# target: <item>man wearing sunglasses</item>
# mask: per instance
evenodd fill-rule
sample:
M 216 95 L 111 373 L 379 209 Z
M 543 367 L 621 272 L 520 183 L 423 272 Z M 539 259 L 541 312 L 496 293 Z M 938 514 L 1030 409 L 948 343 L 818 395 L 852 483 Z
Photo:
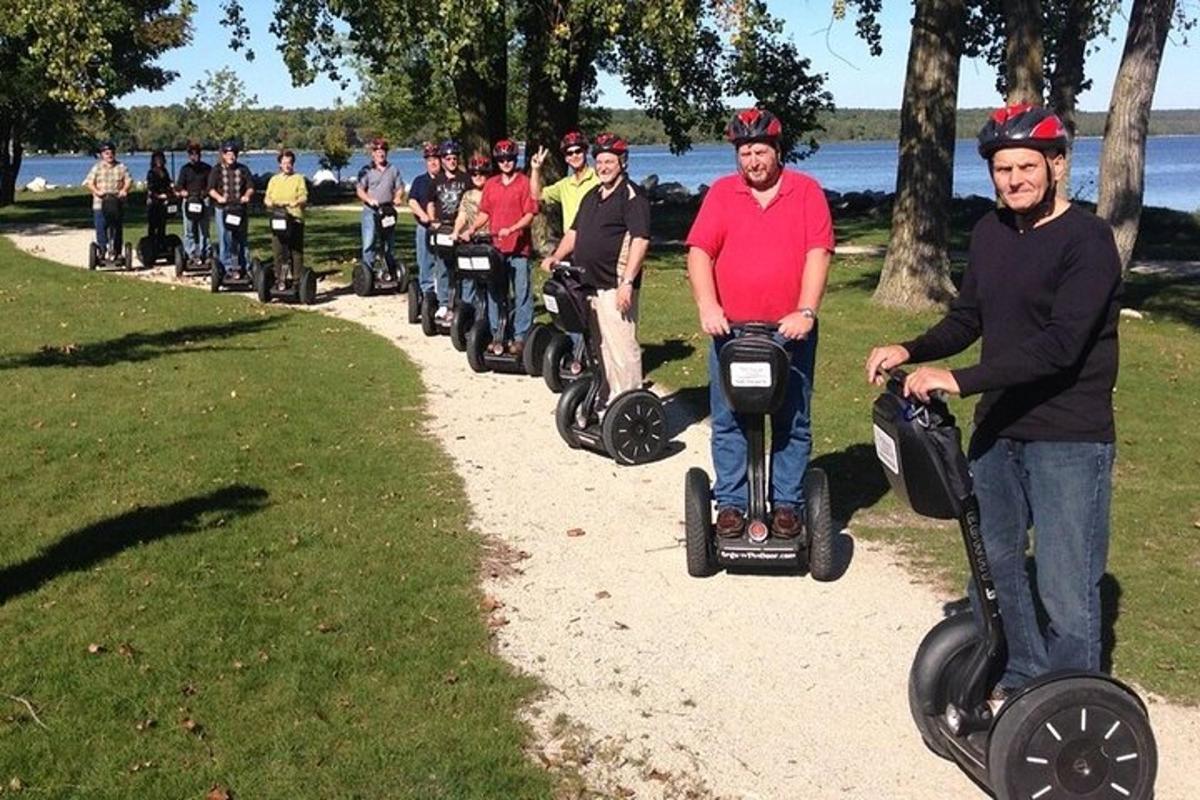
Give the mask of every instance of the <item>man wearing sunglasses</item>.
M 390 203 L 398 207 L 403 203 L 404 184 L 398 169 L 388 161 L 388 141 L 376 137 L 371 144 L 372 162 L 359 171 L 356 187 L 356 195 L 363 204 L 361 215 L 362 263 L 369 269 L 374 269 L 376 225 L 375 212 L 380 206 Z M 383 249 L 388 257 L 394 257 L 395 227 L 382 229 Z M 387 257 L 381 269 L 386 269 Z
M 530 181 L 532 196 L 544 203 L 555 203 L 561 206 L 563 232 L 570 230 L 584 195 L 599 183 L 595 170 L 587 162 L 586 152 L 588 145 L 587 137 L 579 131 L 571 131 L 564 135 L 560 143 L 560 149 L 568 168 L 568 174 L 553 184 L 543 187 L 541 169 L 548 152 L 545 147 L 541 147 L 530 159 L 531 172 Z

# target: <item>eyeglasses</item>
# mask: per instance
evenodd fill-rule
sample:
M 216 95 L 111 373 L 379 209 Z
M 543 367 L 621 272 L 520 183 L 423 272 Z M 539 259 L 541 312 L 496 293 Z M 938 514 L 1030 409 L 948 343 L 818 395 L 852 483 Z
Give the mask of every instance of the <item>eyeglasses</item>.
M 512 163 L 516 161 L 515 157 L 507 156 L 502 156 L 495 159 L 497 163 Z
M 570 156 L 577 155 L 581 155 L 585 153 L 585 149 L 578 147 L 572 147 L 565 150 L 565 155 Z

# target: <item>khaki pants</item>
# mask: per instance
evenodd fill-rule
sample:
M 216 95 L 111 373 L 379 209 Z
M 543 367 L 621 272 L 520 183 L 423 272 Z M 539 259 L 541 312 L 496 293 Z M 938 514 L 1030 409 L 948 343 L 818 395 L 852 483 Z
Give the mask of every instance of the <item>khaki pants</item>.
M 609 388 L 608 398 L 612 398 L 623 392 L 641 388 L 643 383 L 641 351 L 636 334 L 638 311 L 638 292 L 634 290 L 631 308 L 624 315 L 617 309 L 617 289 L 600 289 L 589 302 L 596 317 L 601 339 L 601 353 L 605 370 L 605 375 Z

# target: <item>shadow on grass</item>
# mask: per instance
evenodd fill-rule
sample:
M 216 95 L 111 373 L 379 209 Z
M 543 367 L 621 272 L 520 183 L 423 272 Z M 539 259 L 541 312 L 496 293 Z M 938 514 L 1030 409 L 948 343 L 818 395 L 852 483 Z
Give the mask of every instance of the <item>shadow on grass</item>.
M 45 344 L 37 353 L 10 356 L 0 360 L 0 370 L 27 367 L 101 367 L 124 362 L 142 362 L 175 352 L 186 352 L 198 349 L 197 344 L 213 339 L 224 339 L 258 332 L 280 324 L 281 317 L 264 317 L 253 319 L 206 325 L 196 325 L 151 333 L 139 332 L 127 334 L 118 338 L 75 346 L 53 347 Z M 202 348 L 210 351 L 232 348 L 206 345 Z
M 1200 329 L 1200 276 L 1181 275 L 1177 276 L 1133 276 L 1125 282 L 1123 306 L 1148 312 L 1152 316 L 1160 315 Z
M 674 439 L 690 427 L 708 417 L 709 413 L 709 386 L 681 388 L 662 398 L 669 438 Z
M 674 337 L 661 342 L 649 343 L 642 346 L 642 358 L 643 372 L 648 373 L 652 372 L 662 365 L 675 361 L 686 360 L 694 353 L 696 348 L 694 344 Z
M 0 604 L 38 589 L 60 575 L 86 570 L 132 546 L 176 535 L 196 532 L 223 524 L 234 518 L 258 512 L 265 508 L 268 492 L 259 487 L 234 484 L 209 493 L 158 506 L 142 507 L 70 532 L 53 545 L 26 561 L 3 568 L 0 572 Z
M 836 530 L 844 529 L 858 511 L 872 507 L 888 492 L 889 486 L 872 445 L 858 443 L 836 452 L 823 454 L 812 460 L 810 466 L 823 469 L 829 480 L 832 516 Z

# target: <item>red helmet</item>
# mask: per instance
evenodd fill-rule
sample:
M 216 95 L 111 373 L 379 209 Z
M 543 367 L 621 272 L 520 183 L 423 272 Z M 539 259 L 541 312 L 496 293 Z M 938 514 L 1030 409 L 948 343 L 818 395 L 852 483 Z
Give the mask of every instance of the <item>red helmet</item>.
M 589 143 L 587 138 L 582 132 L 572 130 L 566 133 L 560 141 L 560 151 L 564 152 L 570 148 L 575 147 L 580 147 L 586 152 Z
M 616 155 L 622 159 L 626 158 L 628 153 L 628 145 L 626 141 L 616 134 L 609 132 L 605 132 L 597 135 L 594 142 L 592 151 L 594 156 L 604 153 L 611 153 Z
M 1018 147 L 1034 149 L 1043 152 L 1065 152 L 1069 144 L 1069 136 L 1060 118 L 1048 109 L 1026 103 L 1020 103 L 998 109 L 991 115 L 978 134 L 978 151 L 983 158 L 990 160 L 997 151 L 1007 148 Z
M 726 138 L 735 146 L 739 147 L 743 144 L 754 142 L 765 142 L 777 146 L 783 131 L 782 124 L 776 116 L 768 111 L 756 108 L 751 108 L 737 112 L 730 121 L 726 129 Z
M 492 156 L 497 161 L 509 159 L 516 161 L 519 155 L 519 147 L 516 142 L 506 138 L 496 142 L 492 149 Z
M 424 158 L 435 158 L 439 156 L 438 146 L 432 142 L 427 141 L 423 143 L 422 150 Z
M 470 157 L 467 167 L 467 172 L 472 175 L 479 174 L 488 175 L 491 170 L 491 159 L 484 154 L 476 153 Z

